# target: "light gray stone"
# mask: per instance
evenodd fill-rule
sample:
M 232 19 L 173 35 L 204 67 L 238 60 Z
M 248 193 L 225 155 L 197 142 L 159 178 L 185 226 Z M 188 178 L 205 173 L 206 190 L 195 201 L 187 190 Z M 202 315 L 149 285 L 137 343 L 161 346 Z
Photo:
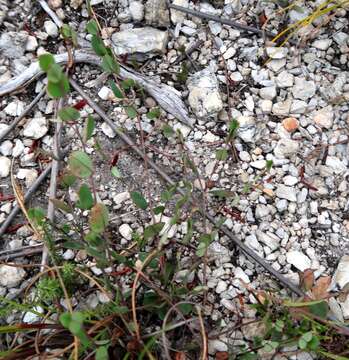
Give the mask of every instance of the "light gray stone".
M 11 166 L 11 160 L 8 158 L 4 156 L 0 156 L 0 177 L 3 178 L 7 177 L 9 175 Z
M 341 258 L 339 262 L 335 273 L 334 278 L 335 283 L 339 286 L 340 289 L 343 289 L 348 283 L 349 285 L 349 255 L 346 255 Z
M 275 86 L 271 86 L 269 87 L 265 87 L 260 89 L 259 93 L 261 97 L 262 98 L 266 100 L 273 100 L 276 96 L 277 95 L 276 88 Z
M 307 269 L 311 268 L 311 261 L 306 255 L 299 251 L 292 250 L 288 252 L 287 251 L 286 258 L 287 262 L 292 265 L 300 271 L 303 271 Z
M 57 37 L 59 33 L 57 25 L 52 21 L 50 20 L 48 20 L 44 22 L 44 27 L 47 34 L 52 37 Z
M 166 1 L 167 0 L 147 0 L 147 1 L 145 5 L 145 18 L 146 24 L 152 26 L 156 26 L 167 27 L 170 23 L 170 19 L 168 7 Z
M 286 57 L 288 52 L 288 49 L 285 47 L 267 47 L 266 50 L 268 56 L 272 59 L 282 59 Z
M 26 273 L 22 268 L 5 265 L 0 265 L 0 285 L 9 288 L 13 288 L 19 285 L 26 275 Z
M 122 224 L 119 228 L 119 232 L 126 240 L 130 241 L 132 239 L 132 235 L 133 231 L 131 227 L 128 224 L 124 223 L 126 224 Z
M 294 82 L 294 78 L 293 74 L 290 73 L 285 70 L 281 72 L 279 72 L 281 73 L 277 76 L 276 81 L 277 86 L 281 88 L 285 88 L 293 86 Z
M 143 20 L 144 16 L 144 6 L 142 2 L 138 1 L 132 1 L 129 6 L 129 10 L 133 20 L 137 22 L 139 22 Z
M 34 139 L 39 139 L 45 135 L 48 131 L 47 122 L 45 118 L 41 117 L 37 117 L 28 121 L 24 128 L 23 133 L 24 136 L 27 137 Z
M 237 132 L 238 137 L 242 139 L 244 141 L 248 143 L 253 142 L 257 139 L 255 139 L 256 128 L 256 124 L 255 120 L 251 117 L 247 116 L 241 116 L 237 118 L 239 125 Z
M 326 50 L 331 46 L 332 42 L 332 40 L 327 38 L 328 39 L 321 39 L 315 40 L 311 45 L 317 49 L 325 51 Z
M 297 200 L 297 192 L 295 188 L 283 185 L 284 184 L 279 184 L 277 187 L 276 192 L 276 196 L 281 199 L 285 199 L 289 201 L 296 202 Z
M 116 53 L 118 55 L 141 53 L 160 53 L 165 51 L 168 41 L 168 32 L 156 29 L 149 27 L 139 28 L 124 30 L 113 34 L 112 37 L 113 46 Z
M 295 78 L 295 84 L 292 88 L 292 93 L 295 99 L 306 100 L 314 96 L 316 91 L 316 86 L 314 82 L 312 81 L 308 81 L 304 78 Z
M 291 139 L 285 138 L 281 138 L 278 142 L 274 150 L 274 153 L 276 157 L 281 159 L 290 157 L 295 154 L 296 154 L 299 148 L 299 143 L 296 141 Z
M 217 79 L 214 73 L 209 66 L 201 71 L 197 72 L 189 78 L 187 84 L 189 91 L 188 101 L 193 111 L 198 117 L 202 118 L 210 116 L 214 116 L 218 114 L 223 108 L 223 104 L 220 93 Z

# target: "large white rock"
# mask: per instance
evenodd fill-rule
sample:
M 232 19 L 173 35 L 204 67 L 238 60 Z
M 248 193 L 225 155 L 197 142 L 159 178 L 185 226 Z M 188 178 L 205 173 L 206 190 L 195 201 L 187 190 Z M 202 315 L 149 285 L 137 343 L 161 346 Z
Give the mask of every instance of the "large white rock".
M 30 120 L 29 121 L 25 126 L 23 132 L 23 136 L 35 139 L 39 139 L 45 135 L 48 131 L 47 122 L 45 118 L 41 117 L 37 117 Z
M 4 110 L 5 113 L 11 116 L 18 116 L 23 112 L 24 108 L 24 103 L 21 101 L 13 101 L 6 106 Z
M 22 268 L 5 265 L 0 265 L 0 285 L 8 288 L 12 288 L 18 286 L 24 278 L 26 274 L 24 270 Z
M 274 153 L 277 158 L 285 158 L 290 157 L 295 154 L 298 151 L 299 147 L 299 143 L 296 141 L 291 139 L 285 138 L 281 138 L 278 142 L 274 150 Z
M 285 199 L 290 201 L 295 202 L 297 201 L 297 192 L 295 188 L 283 185 L 284 184 L 279 184 L 276 190 L 276 196 L 281 199 Z
M 187 84 L 189 91 L 188 101 L 193 111 L 198 117 L 202 118 L 215 115 L 223 109 L 223 104 L 219 90 L 218 82 L 216 77 L 209 67 L 205 69 L 196 73 L 190 77 Z
M 303 78 L 295 78 L 295 84 L 292 88 L 292 93 L 295 99 L 306 100 L 314 96 L 316 91 L 316 86 L 314 82 L 312 81 L 308 81 Z
M 114 49 L 117 55 L 131 54 L 138 53 L 160 53 L 165 51 L 168 41 L 168 31 L 163 31 L 149 27 L 129 29 L 114 33 L 112 36 L 112 40 Z
M 128 224 L 124 223 L 119 228 L 119 232 L 122 236 L 124 238 L 129 241 L 132 239 L 132 234 L 133 230 L 132 229 Z
M 288 263 L 293 265 L 295 267 L 300 271 L 303 271 L 307 269 L 311 268 L 311 261 L 306 255 L 299 251 L 289 251 L 286 255 L 286 259 Z
M 244 141 L 248 143 L 253 142 L 255 141 L 256 125 L 254 118 L 247 116 L 241 116 L 237 118 L 239 125 L 237 132 L 238 137 L 240 138 Z
M 10 172 L 11 162 L 8 158 L 4 156 L 0 156 L 0 177 L 3 178 L 4 178 L 8 176 Z
M 346 284 L 349 284 L 349 255 L 344 255 L 341 259 L 337 267 L 337 269 L 334 276 L 334 280 L 338 286 L 342 289 L 344 288 Z
M 129 10 L 134 21 L 139 22 L 143 20 L 144 14 L 144 5 L 139 1 L 132 1 L 129 6 Z

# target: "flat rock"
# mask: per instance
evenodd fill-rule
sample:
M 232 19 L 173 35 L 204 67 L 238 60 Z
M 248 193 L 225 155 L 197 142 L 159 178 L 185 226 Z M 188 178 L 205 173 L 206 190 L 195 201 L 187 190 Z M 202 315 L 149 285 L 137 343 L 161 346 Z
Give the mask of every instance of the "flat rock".
M 197 72 L 189 78 L 187 84 L 189 91 L 188 101 L 193 111 L 197 116 L 202 118 L 204 117 L 217 115 L 219 111 L 221 111 L 223 107 L 223 103 L 220 94 L 218 82 L 216 77 L 212 70 L 208 67 L 198 72 Z
M 129 29 L 114 33 L 112 36 L 112 40 L 116 54 L 119 55 L 141 53 L 161 53 L 165 51 L 168 41 L 168 31 L 163 31 L 149 27 L 141 28 Z
M 342 289 L 348 284 L 349 284 L 349 255 L 344 255 L 340 260 L 335 273 L 334 278 L 335 283 Z
M 308 81 L 304 78 L 295 78 L 295 84 L 292 88 L 292 93 L 295 99 L 306 100 L 314 96 L 316 91 L 316 86 L 314 82 L 312 81 Z
M 30 138 L 35 139 L 39 139 L 45 135 L 48 131 L 47 122 L 45 118 L 41 117 L 37 117 L 30 120 L 28 122 L 25 126 L 23 131 L 23 135 Z
M 332 42 L 332 40 L 330 39 L 317 39 L 319 40 L 315 40 L 312 44 L 312 47 L 316 47 L 314 48 L 325 51 L 326 50 L 331 46 Z
M 19 285 L 26 275 L 26 273 L 22 268 L 5 265 L 0 265 L 0 285 L 9 288 L 13 288 Z
M 286 259 L 288 263 L 292 265 L 300 271 L 303 271 L 307 269 L 311 268 L 311 261 L 306 255 L 299 251 L 291 250 L 293 251 L 289 251 L 286 255 Z
M 288 49 L 284 47 L 267 47 L 266 50 L 268 56 L 272 59 L 282 59 L 286 57 L 288 52 Z
M 24 108 L 24 103 L 21 101 L 14 101 L 10 103 L 4 108 L 5 113 L 11 116 L 18 116 L 23 112 Z
M 3 178 L 7 177 L 9 175 L 11 166 L 11 160 L 8 158 L 4 156 L 0 156 L 0 177 Z
M 147 0 L 146 4 L 145 5 L 145 20 L 147 25 L 154 26 L 167 27 L 170 23 L 170 17 L 168 7 L 166 1 L 167 0 Z
M 321 126 L 319 127 L 329 129 L 332 127 L 333 123 L 334 114 L 332 106 L 327 106 L 318 111 L 313 114 L 313 119 L 316 125 Z
M 242 139 L 244 141 L 248 143 L 254 142 L 256 139 L 255 140 L 256 128 L 256 123 L 253 117 L 247 116 L 241 116 L 237 118 L 239 125 L 237 132 L 238 137 Z
M 287 186 L 282 184 L 279 184 L 277 187 L 276 192 L 276 196 L 281 199 L 285 199 L 290 201 L 295 202 L 297 201 L 297 190 L 292 187 Z
M 293 86 L 294 82 L 294 76 L 290 73 L 285 70 L 281 72 L 279 72 L 281 73 L 277 76 L 276 81 L 277 86 L 281 88 L 285 88 Z
M 23 31 L 18 32 L 3 32 L 0 37 L 0 53 L 4 56 L 11 59 L 17 59 L 23 55 L 25 51 L 26 41 L 27 43 L 28 34 Z
M 296 154 L 299 148 L 299 143 L 296 141 L 291 139 L 285 138 L 281 138 L 278 142 L 274 150 L 274 153 L 277 158 L 286 158 L 290 157 L 295 154 Z
M 171 16 L 171 20 L 174 24 L 181 23 L 185 20 L 186 16 L 183 12 L 178 11 L 171 9 L 170 8 Z M 188 7 L 189 3 L 189 1 L 187 0 L 174 0 L 173 3 L 173 4 L 184 7 Z
M 144 16 L 144 6 L 142 2 L 138 1 L 132 1 L 129 6 L 129 10 L 131 14 L 132 19 L 137 22 L 139 22 L 143 20 Z

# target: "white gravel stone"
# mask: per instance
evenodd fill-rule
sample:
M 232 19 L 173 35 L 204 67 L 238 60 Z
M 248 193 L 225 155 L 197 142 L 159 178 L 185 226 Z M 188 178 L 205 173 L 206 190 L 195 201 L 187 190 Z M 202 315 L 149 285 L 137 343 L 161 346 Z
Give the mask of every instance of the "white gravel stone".
M 52 21 L 50 20 L 48 20 L 44 22 L 44 27 L 47 34 L 52 37 L 57 37 L 59 33 L 57 25 Z
M 303 114 L 306 112 L 308 105 L 305 101 L 299 100 L 293 100 L 291 104 L 290 111 L 291 114 Z
M 281 72 L 279 72 L 281 73 L 277 76 L 276 81 L 277 86 L 281 88 L 285 88 L 293 86 L 294 82 L 294 78 L 293 74 L 290 73 L 285 70 Z
M 25 50 L 29 52 L 33 52 L 37 49 L 38 45 L 38 42 L 35 36 L 33 36 L 29 35 L 27 40 Z
M 292 88 L 292 93 L 295 99 L 306 100 L 314 96 L 316 91 L 316 86 L 314 82 L 312 81 L 308 81 L 304 78 L 295 78 L 295 84 Z
M 217 352 L 226 352 L 228 349 L 228 345 L 224 342 L 220 340 L 216 339 L 214 340 L 210 340 L 208 343 L 209 350 L 208 350 L 210 354 L 214 354 Z
M 277 250 L 280 246 L 280 240 L 276 235 L 269 232 L 268 233 L 262 232 L 264 231 L 257 230 L 256 234 L 259 241 L 266 245 L 273 251 Z
M 130 241 L 132 239 L 132 235 L 133 231 L 131 227 L 127 224 L 122 224 L 119 228 L 119 232 L 126 240 Z
M 311 45 L 317 49 L 326 51 L 324 50 L 326 50 L 331 46 L 332 42 L 332 40 L 330 39 L 317 39 L 319 40 L 315 40 Z
M 346 170 L 347 172 L 347 167 L 341 160 L 334 156 L 327 156 L 326 161 L 326 165 L 332 169 L 335 174 L 343 174 Z
M 0 285 L 9 288 L 13 288 L 19 285 L 26 275 L 26 273 L 22 268 L 5 265 L 0 265 Z
M 10 103 L 4 108 L 5 113 L 11 116 L 18 116 L 23 112 L 24 108 L 24 103 L 21 101 L 14 101 Z
M 98 95 L 102 100 L 110 100 L 113 94 L 111 89 L 110 89 L 106 86 L 104 86 L 99 90 Z
M 225 291 L 227 290 L 227 285 L 226 281 L 221 280 L 218 282 L 215 292 L 216 290 L 216 293 L 220 294 Z
M 0 177 L 3 178 L 7 177 L 9 175 L 11 166 L 11 160 L 8 158 L 4 156 L 0 156 Z
M 110 138 L 114 138 L 115 136 L 115 134 L 111 127 L 106 123 L 104 123 L 106 122 L 102 123 L 101 128 L 102 132 L 107 136 Z
M 290 157 L 295 154 L 296 154 L 299 148 L 299 143 L 296 141 L 291 139 L 283 138 L 278 141 L 278 142 L 274 150 L 274 153 L 276 157 L 281 159 L 284 158 Z
M 283 180 L 284 184 L 288 186 L 293 186 L 298 183 L 298 178 L 290 175 L 288 175 L 283 178 Z
M 236 52 L 236 49 L 232 46 L 230 46 L 223 55 L 224 59 L 228 60 L 229 59 L 235 56 Z
M 120 204 L 124 202 L 129 199 L 130 199 L 130 195 L 128 191 L 124 192 L 118 194 L 113 197 L 113 201 L 117 204 Z
M 259 106 L 263 113 L 270 113 L 272 111 L 273 103 L 271 100 L 262 100 L 259 104 Z
M 253 142 L 255 141 L 256 125 L 255 121 L 252 117 L 246 116 L 241 116 L 237 118 L 238 124 L 239 122 L 239 127 L 237 131 L 237 135 L 244 141 L 250 143 L 248 142 Z
M 188 101 L 192 109 L 197 116 L 201 118 L 209 116 L 213 116 L 218 114 L 218 112 L 222 110 L 223 104 L 220 93 L 217 79 L 213 71 L 209 67 L 196 73 L 189 78 L 187 84 L 189 91 Z
M 234 274 L 235 278 L 240 279 L 245 283 L 250 283 L 250 280 L 248 276 L 243 270 L 242 268 L 238 267 L 236 269 L 235 267 Z
M 117 32 L 112 35 L 112 39 L 114 50 L 117 55 L 131 54 L 138 53 L 161 53 L 165 51 L 168 41 L 168 32 L 149 27 L 142 28 L 136 28 L 132 29 L 124 30 Z
M 332 106 L 327 106 L 318 111 L 314 113 L 313 118 L 315 124 L 323 128 L 330 129 L 332 128 L 333 122 L 334 114 Z
M 276 88 L 275 86 L 271 86 L 269 87 L 265 87 L 260 89 L 259 93 L 261 97 L 262 98 L 266 100 L 273 100 L 276 96 L 277 95 Z
M 281 199 L 285 199 L 289 201 L 296 202 L 297 200 L 297 193 L 296 189 L 288 186 L 282 185 L 284 184 L 279 184 L 277 187 L 276 192 L 276 196 Z
M 41 117 L 37 117 L 28 121 L 24 128 L 23 133 L 24 136 L 27 137 L 34 139 L 39 139 L 45 135 L 48 131 L 47 122 L 45 118 Z
M 13 157 L 17 157 L 21 155 L 23 152 L 25 148 L 25 147 L 22 141 L 18 139 L 15 140 L 15 145 L 12 151 L 12 155 Z
M 334 278 L 335 283 L 339 286 L 340 289 L 343 289 L 349 282 L 349 255 L 344 255 L 340 260 L 338 264 L 337 269 L 335 273 Z
M 183 12 L 180 12 L 172 9 L 170 10 L 171 16 L 171 20 L 174 24 L 181 23 L 185 20 L 186 16 Z M 187 8 L 189 3 L 188 0 L 174 0 L 173 3 L 173 4 Z
M 0 153 L 4 156 L 10 156 L 12 153 L 13 145 L 11 141 L 7 140 L 6 140 L 2 142 L 0 146 Z
M 26 312 L 23 317 L 22 321 L 25 323 L 29 324 L 37 322 L 40 320 L 40 316 L 39 315 L 32 312 Z M 44 313 L 44 311 L 42 307 L 40 306 L 36 306 L 32 309 L 37 313 Z
M 300 271 L 303 271 L 307 269 L 311 268 L 311 261 L 306 255 L 299 251 L 295 251 L 293 250 L 288 252 L 287 251 L 286 258 L 287 262 L 292 265 Z
M 284 47 L 267 47 L 266 50 L 268 56 L 272 59 L 282 59 L 286 57 L 288 52 L 288 49 Z
M 70 260 L 74 259 L 75 255 L 74 251 L 70 249 L 66 250 L 63 254 L 64 261 L 65 260 Z
M 144 6 L 142 2 L 138 1 L 132 1 L 129 6 L 129 10 L 132 18 L 134 21 L 139 22 L 143 20 L 144 16 Z
M 258 169 L 260 169 L 260 170 L 265 168 L 266 166 L 266 160 L 256 160 L 258 161 L 254 161 L 250 163 L 251 167 Z
M 289 99 L 287 100 L 275 103 L 272 108 L 272 113 L 275 115 L 281 116 L 285 116 L 289 115 L 290 111 L 291 104 L 291 100 Z

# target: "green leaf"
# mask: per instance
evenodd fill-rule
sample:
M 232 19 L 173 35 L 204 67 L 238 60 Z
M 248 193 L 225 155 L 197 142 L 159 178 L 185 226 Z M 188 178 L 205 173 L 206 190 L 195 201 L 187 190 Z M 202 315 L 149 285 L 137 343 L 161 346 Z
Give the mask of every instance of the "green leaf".
M 105 229 L 108 224 L 109 214 L 108 216 L 108 211 L 105 205 L 101 203 L 96 203 L 91 210 L 89 221 L 90 226 L 92 231 L 96 232 L 97 233 L 102 233 Z
M 117 86 L 113 80 L 109 80 L 109 86 L 110 86 L 112 91 L 115 96 L 116 97 L 120 99 L 123 99 L 124 97 L 123 93 L 121 91 L 118 86 Z
M 72 107 L 63 107 L 58 113 L 58 114 L 62 121 L 75 121 L 79 119 L 80 115 L 79 111 Z
M 63 75 L 62 78 L 59 83 L 48 82 L 47 89 L 49 95 L 53 98 L 60 98 L 64 96 L 68 93 L 70 89 L 69 82 L 65 75 Z
M 233 197 L 234 195 L 234 193 L 230 191 L 222 189 L 217 189 L 219 190 L 213 190 L 209 192 L 212 194 L 212 195 L 221 199 Z
M 76 177 L 76 176 L 69 172 L 65 172 L 62 177 L 61 179 L 61 183 L 65 186 L 68 187 L 72 186 L 75 182 L 77 178 Z
M 298 341 L 298 344 L 299 348 L 303 350 L 307 348 L 307 342 L 302 338 L 301 337 Z
M 309 306 L 309 311 L 313 314 L 323 319 L 325 319 L 327 316 L 329 309 L 327 302 L 323 301 L 317 304 L 313 304 Z
M 218 149 L 216 152 L 216 160 L 219 161 L 225 161 L 228 157 L 228 151 L 225 149 Z
M 311 340 L 313 336 L 312 332 L 310 331 L 305 333 L 302 335 L 302 338 L 307 342 L 311 341 Z
M 187 232 L 183 238 L 183 243 L 188 244 L 192 238 L 193 236 L 194 229 L 193 228 L 193 221 L 190 217 L 187 222 Z
M 63 76 L 63 72 L 61 66 L 55 63 L 51 65 L 47 72 L 47 78 L 49 82 L 56 83 L 60 83 L 64 75 Z
M 61 35 L 62 33 L 63 38 L 67 39 L 71 38 L 72 34 L 72 30 L 70 26 L 67 24 L 63 24 L 61 28 L 60 29 Z
M 84 142 L 86 142 L 92 137 L 94 129 L 95 129 L 95 121 L 92 115 L 88 115 L 87 119 L 86 120 L 84 129 L 83 134 L 83 138 Z
M 266 163 L 266 167 L 267 171 L 270 171 L 273 165 L 273 160 L 267 160 Z
M 162 129 L 162 131 L 165 137 L 169 139 L 170 138 L 175 134 L 175 132 L 172 127 L 166 124 L 165 124 Z
M 81 178 L 87 178 L 91 176 L 93 172 L 93 168 L 92 161 L 88 155 L 84 152 L 80 151 L 74 151 L 69 157 L 68 162 L 70 170 L 72 173 L 74 175 Z
M 70 206 L 65 202 L 61 200 L 53 198 L 50 199 L 50 200 L 54 205 L 57 208 L 65 212 L 70 213 L 72 212 L 72 210 Z
M 177 306 L 179 310 L 184 314 L 182 315 L 186 315 L 190 314 L 190 313 L 193 309 L 193 305 L 184 303 L 182 303 Z
M 59 319 L 62 325 L 66 328 L 68 328 L 71 322 L 72 318 L 70 313 L 64 313 L 62 314 L 61 314 Z
M 122 178 L 122 177 L 121 173 L 118 168 L 114 166 L 114 167 L 111 168 L 111 172 L 114 177 L 117 178 Z
M 153 224 L 149 226 L 147 226 L 144 230 L 143 236 L 145 241 L 146 241 L 154 237 L 160 233 L 163 228 L 165 224 L 166 223 L 161 222 L 159 223 Z
M 106 346 L 101 346 L 97 348 L 95 355 L 95 360 L 109 360 L 108 349 L 108 347 Z
M 44 210 L 43 209 L 39 207 L 35 207 L 28 210 L 28 215 L 31 221 L 33 221 L 35 225 L 40 226 L 42 226 L 44 222 L 45 218 L 46 215 Z
M 153 209 L 155 215 L 158 215 L 164 212 L 165 208 L 164 206 L 158 206 Z
M 111 55 L 107 54 L 103 56 L 103 57 L 101 66 L 103 70 L 109 73 L 111 73 L 118 74 L 120 70 L 119 65 L 116 61 Z
M 228 130 L 227 142 L 230 142 L 236 135 L 237 129 L 238 131 L 239 124 L 237 120 L 235 119 L 234 119 L 230 122 Z
M 213 239 L 212 234 L 204 234 L 202 235 L 201 235 L 199 240 L 199 244 L 196 251 L 196 255 L 200 257 L 204 256 L 205 253 L 208 247 L 212 241 Z
M 107 49 L 104 44 L 102 39 L 98 36 L 97 35 L 93 35 L 92 37 L 91 44 L 93 49 L 98 56 L 106 56 L 107 52 Z
M 126 90 L 127 90 L 135 86 L 136 84 L 134 80 L 132 79 L 126 79 L 121 82 L 121 84 L 122 88 Z
M 87 210 L 91 209 L 94 203 L 94 200 L 91 192 L 89 188 L 86 184 L 82 184 L 79 190 L 79 201 L 77 204 L 77 205 L 80 209 L 84 209 Z
M 44 54 L 40 56 L 39 57 L 39 64 L 41 69 L 45 72 L 47 72 L 52 65 L 56 63 L 55 62 L 53 55 L 49 53 L 45 54 Z
M 159 108 L 155 108 L 153 109 L 146 114 L 147 118 L 152 119 L 159 118 L 161 113 L 160 114 L 160 110 Z
M 132 200 L 138 208 L 145 210 L 148 206 L 148 204 L 143 195 L 139 192 L 134 191 L 130 193 L 130 195 Z
M 125 109 L 127 115 L 132 119 L 137 117 L 137 113 L 136 109 L 132 106 L 126 106 Z
M 320 350 L 319 353 L 325 356 L 326 357 L 327 357 L 334 360 L 349 360 L 349 358 L 347 357 L 337 355 L 323 351 Z
M 252 352 L 249 352 L 238 356 L 237 359 L 240 360 L 256 360 L 258 359 L 258 355 L 256 353 Z
M 97 23 L 95 20 L 91 20 L 87 23 L 86 27 L 86 31 L 90 34 L 93 35 L 98 35 L 99 31 Z
M 200 257 L 204 256 L 207 248 L 206 244 L 204 242 L 200 242 L 198 245 L 196 252 L 196 254 L 199 258 Z
M 318 337 L 317 336 L 313 336 L 311 340 L 308 343 L 308 349 L 313 350 L 313 351 L 317 350 L 320 344 L 320 341 Z

